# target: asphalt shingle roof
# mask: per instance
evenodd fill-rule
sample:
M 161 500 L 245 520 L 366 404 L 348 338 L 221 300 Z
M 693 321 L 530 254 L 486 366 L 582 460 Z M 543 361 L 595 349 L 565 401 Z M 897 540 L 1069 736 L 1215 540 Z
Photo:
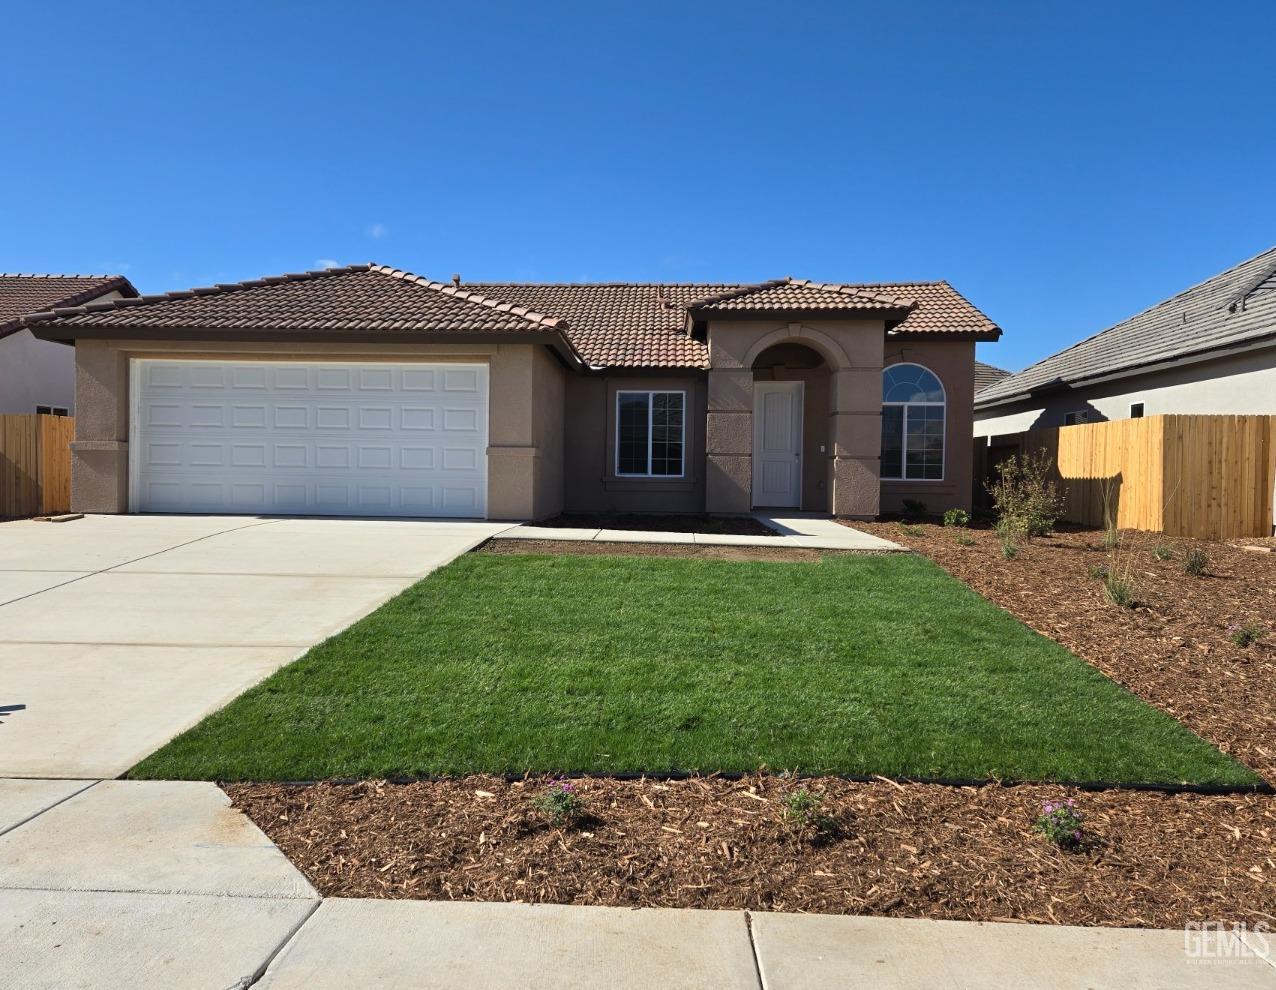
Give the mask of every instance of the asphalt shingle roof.
M 21 329 L 21 318 L 29 314 L 48 310 L 56 306 L 75 306 L 112 291 L 119 291 L 126 296 L 135 296 L 137 292 L 123 275 L 115 275 L 0 274 L 0 338 Z
M 1276 246 L 1222 273 L 982 390 L 977 397 L 977 406 L 1024 396 L 1044 386 L 1072 384 L 1115 373 L 1133 373 L 1142 366 L 1199 354 L 1276 335 Z
M 761 312 L 859 310 L 907 314 L 892 333 L 974 333 L 994 340 L 1000 330 L 945 282 L 860 285 L 817 283 L 788 279 L 759 284 L 737 283 L 442 283 L 379 265 L 358 265 L 282 276 L 43 313 L 27 321 L 51 322 L 72 337 L 75 328 L 216 330 L 501 332 L 558 331 L 586 364 L 593 367 L 642 368 L 708 368 L 708 347 L 688 333 L 688 312 L 707 315 L 726 309 Z
M 975 360 L 974 387 L 977 392 L 1011 375 L 1012 372 Z

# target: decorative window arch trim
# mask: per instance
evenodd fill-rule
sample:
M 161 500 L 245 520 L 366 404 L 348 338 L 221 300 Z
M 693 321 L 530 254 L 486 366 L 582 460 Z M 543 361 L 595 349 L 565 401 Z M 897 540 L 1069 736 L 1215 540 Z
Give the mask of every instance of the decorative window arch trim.
M 881 481 L 940 483 L 946 480 L 947 429 L 947 391 L 941 378 L 928 367 L 916 362 L 902 361 L 883 367 L 883 376 Z M 886 400 L 886 377 L 889 372 L 909 367 L 918 369 L 933 379 L 939 390 L 941 400 L 926 399 Z M 923 461 L 919 473 L 910 475 L 909 470 L 910 434 L 914 443 L 929 436 L 938 438 L 938 476 L 926 476 L 936 466 L 933 459 Z M 888 465 L 898 460 L 898 473 L 888 473 Z M 895 409 L 901 410 L 897 416 L 887 412 Z M 940 410 L 937 419 L 931 410 Z M 898 432 L 898 447 L 893 446 Z
M 748 350 L 741 362 L 742 369 L 751 369 L 758 356 L 771 346 L 781 343 L 798 343 L 809 347 L 819 353 L 832 370 L 847 369 L 852 367 L 850 360 L 841 346 L 831 337 L 815 329 L 798 324 L 789 324 L 788 326 L 779 328 L 758 339 Z

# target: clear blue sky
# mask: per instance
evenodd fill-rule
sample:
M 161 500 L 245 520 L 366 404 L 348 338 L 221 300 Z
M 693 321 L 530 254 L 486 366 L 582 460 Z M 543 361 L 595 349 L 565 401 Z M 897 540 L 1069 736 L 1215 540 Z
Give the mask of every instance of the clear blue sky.
M 9 3 L 4 10 L 7 152 L 0 161 L 0 271 L 122 271 L 146 292 L 373 259 L 437 277 L 538 280 L 754 280 L 789 274 L 827 280 L 949 279 L 1007 330 L 1001 344 L 979 346 L 982 358 L 1015 369 L 1276 243 L 1275 8 L 1269 3 L 673 3 L 453 3 Z

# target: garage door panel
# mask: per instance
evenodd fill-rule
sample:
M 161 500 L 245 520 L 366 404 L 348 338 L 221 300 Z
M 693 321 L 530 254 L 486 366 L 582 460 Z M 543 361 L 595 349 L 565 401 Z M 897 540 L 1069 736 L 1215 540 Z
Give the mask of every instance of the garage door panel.
M 301 362 L 215 362 L 139 360 L 136 371 L 133 506 L 138 511 L 195 511 L 282 514 L 483 516 L 486 500 L 487 366 L 481 365 L 374 364 L 341 366 Z

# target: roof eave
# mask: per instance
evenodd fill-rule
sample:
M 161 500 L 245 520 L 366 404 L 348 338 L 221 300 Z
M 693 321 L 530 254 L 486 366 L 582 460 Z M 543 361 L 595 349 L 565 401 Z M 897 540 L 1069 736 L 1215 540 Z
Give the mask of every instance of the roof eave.
M 85 290 L 59 301 L 58 308 L 77 307 L 93 301 L 111 292 L 120 292 L 123 298 L 138 298 L 140 293 L 124 275 L 116 275 L 91 290 Z M 45 317 L 44 313 L 21 316 L 0 324 L 0 340 L 29 327 L 28 320 L 37 315 Z
M 1036 397 L 1074 390 L 1079 387 L 1084 387 L 1193 364 L 1198 364 L 1239 353 L 1270 348 L 1276 344 L 1276 330 L 1234 345 L 1212 347 L 1168 358 L 1161 358 L 1108 372 L 1101 372 L 1072 379 L 1054 379 L 1044 384 L 980 402 L 979 393 L 975 395 L 974 409 L 978 410 L 997 407 L 1030 400 Z M 987 388 L 995 388 L 1000 382 Z

